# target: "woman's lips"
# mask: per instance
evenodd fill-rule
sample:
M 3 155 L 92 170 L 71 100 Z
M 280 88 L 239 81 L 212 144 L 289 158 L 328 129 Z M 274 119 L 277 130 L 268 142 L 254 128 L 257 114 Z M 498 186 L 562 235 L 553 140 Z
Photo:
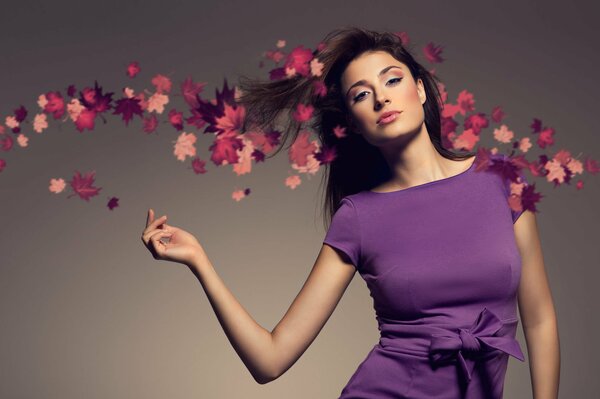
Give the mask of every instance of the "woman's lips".
M 381 119 L 378 123 L 380 125 L 386 124 L 391 122 L 393 121 L 399 116 L 400 112 L 396 112 L 386 117 Z

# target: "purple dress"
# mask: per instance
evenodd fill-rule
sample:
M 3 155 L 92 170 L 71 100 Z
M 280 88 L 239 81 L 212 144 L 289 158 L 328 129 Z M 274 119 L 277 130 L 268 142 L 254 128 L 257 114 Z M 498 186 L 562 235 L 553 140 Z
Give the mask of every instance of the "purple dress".
M 517 326 L 517 293 L 521 272 L 521 261 L 512 226 L 522 212 L 512 211 L 507 201 L 510 190 L 509 181 L 491 170 L 477 170 L 475 161 L 467 170 L 450 177 L 392 192 L 380 193 L 365 191 L 344 197 L 333 218 L 323 242 L 346 253 L 366 283 L 373 301 L 381 338 L 360 364 L 343 389 L 339 399 L 432 398 L 502 398 L 505 375 L 510 355 L 524 362 L 524 357 L 519 342 L 515 339 Z

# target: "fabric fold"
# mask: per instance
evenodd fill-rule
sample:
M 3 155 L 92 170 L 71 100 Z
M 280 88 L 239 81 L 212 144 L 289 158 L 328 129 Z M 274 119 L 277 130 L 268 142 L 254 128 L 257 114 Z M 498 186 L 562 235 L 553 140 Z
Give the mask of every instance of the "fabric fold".
M 433 365 L 437 365 L 456 360 L 462 372 L 464 380 L 467 384 L 471 381 L 474 367 L 478 356 L 485 352 L 500 350 L 522 361 L 526 360 L 519 343 L 515 338 L 505 335 L 496 335 L 504 324 L 491 310 L 484 308 L 470 328 L 459 328 L 454 332 L 448 331 L 447 333 L 431 334 L 431 338 L 429 350 L 430 359 Z

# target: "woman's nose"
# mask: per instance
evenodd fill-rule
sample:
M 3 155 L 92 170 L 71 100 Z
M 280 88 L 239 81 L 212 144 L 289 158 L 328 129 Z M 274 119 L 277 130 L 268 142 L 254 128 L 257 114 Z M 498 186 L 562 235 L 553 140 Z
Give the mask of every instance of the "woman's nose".
M 376 102 L 376 109 L 380 109 L 383 105 L 384 103 L 388 103 L 391 101 L 388 99 L 377 99 Z

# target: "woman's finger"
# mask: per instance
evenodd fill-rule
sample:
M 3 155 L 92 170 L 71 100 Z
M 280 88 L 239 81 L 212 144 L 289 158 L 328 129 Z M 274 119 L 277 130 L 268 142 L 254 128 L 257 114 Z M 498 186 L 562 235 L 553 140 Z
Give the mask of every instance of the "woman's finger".
M 163 228 L 164 229 L 159 229 L 149 230 L 142 235 L 142 241 L 146 244 L 148 244 L 151 238 L 151 236 L 159 232 L 164 232 L 171 233 L 173 232 L 169 229 Z
M 164 231 L 159 231 L 151 236 L 150 239 L 152 245 L 156 252 L 160 255 L 163 250 L 165 246 L 165 244 L 161 242 L 160 241 L 161 238 L 165 236 L 169 236 L 173 233 L 171 233 Z
M 143 235 L 145 235 L 149 232 L 157 228 L 157 226 L 158 226 L 163 223 L 167 220 L 167 216 L 165 215 L 155 220 L 149 224 L 143 232 Z

